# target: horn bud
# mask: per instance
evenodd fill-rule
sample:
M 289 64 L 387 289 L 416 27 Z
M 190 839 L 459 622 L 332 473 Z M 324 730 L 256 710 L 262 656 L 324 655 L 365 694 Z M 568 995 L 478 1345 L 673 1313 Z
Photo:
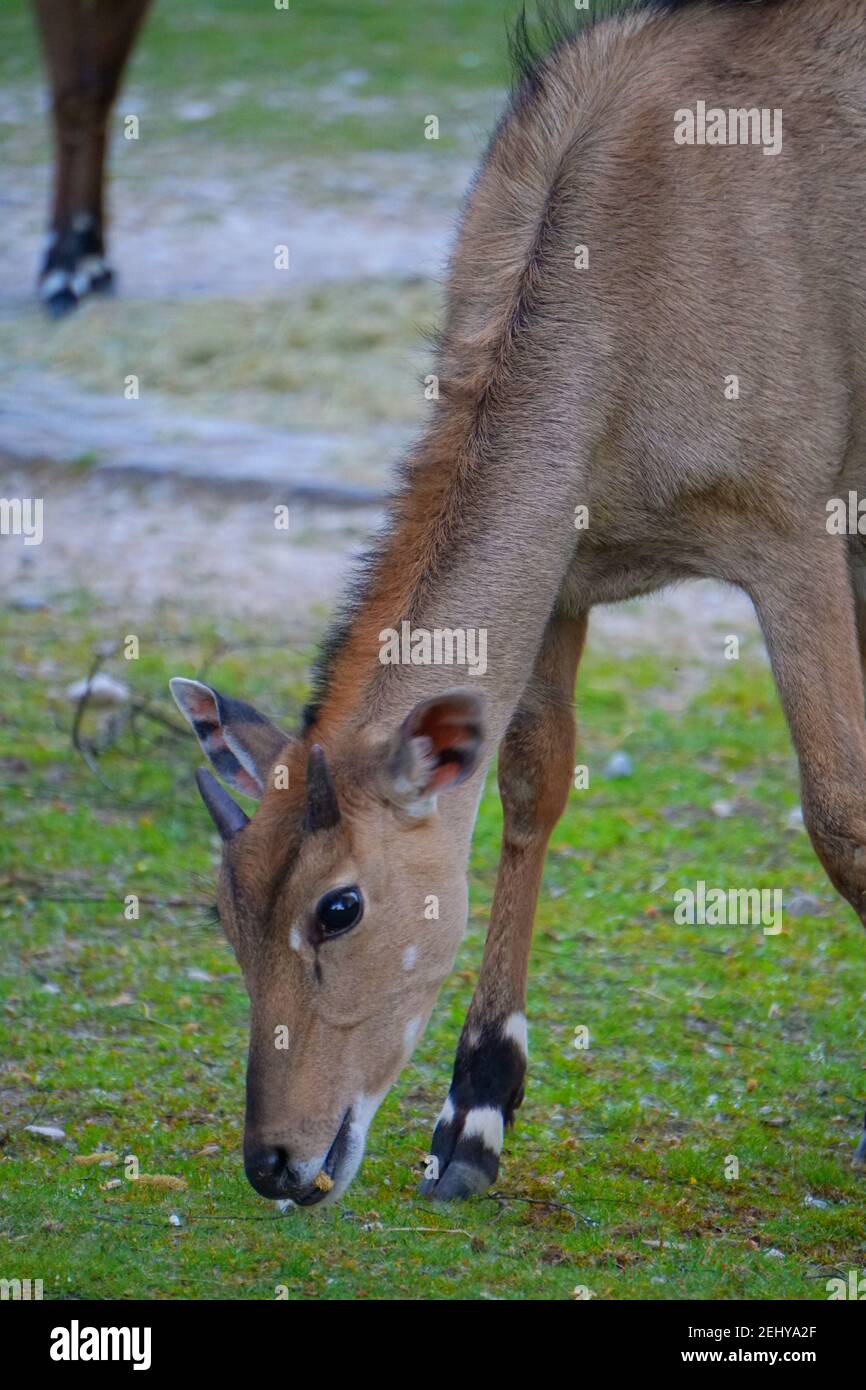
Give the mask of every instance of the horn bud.
M 324 750 L 320 744 L 313 744 L 309 751 L 306 774 L 306 809 L 305 827 L 308 833 L 334 828 L 340 819 L 340 811 L 335 790 L 328 767 Z
M 228 841 L 249 823 L 249 819 L 245 813 L 206 768 L 199 768 L 195 774 L 196 782 L 204 803 L 212 818 L 223 841 Z

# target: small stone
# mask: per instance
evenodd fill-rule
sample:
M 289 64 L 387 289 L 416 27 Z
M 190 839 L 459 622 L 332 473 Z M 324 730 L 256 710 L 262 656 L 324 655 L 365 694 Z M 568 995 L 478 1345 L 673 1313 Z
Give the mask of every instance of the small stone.
M 46 611 L 50 609 L 48 602 L 36 595 L 31 595 L 23 594 L 12 598 L 11 603 L 11 607 L 15 610 L 25 612 L 31 612 Z
M 785 1259 L 784 1252 L 774 1247 L 765 1252 L 765 1258 Z
M 624 778 L 631 777 L 633 770 L 632 760 L 627 753 L 621 751 L 613 754 L 608 761 L 604 770 L 604 776 L 609 779 Z
M 114 706 L 124 704 L 129 698 L 129 688 L 123 683 L 104 673 L 97 673 L 90 679 L 84 678 L 69 685 L 66 691 L 67 699 L 72 703 L 77 704 L 89 690 L 88 703 L 97 706 Z
M 184 1224 L 179 1214 L 173 1212 L 170 1215 L 168 1223 L 174 1227 L 180 1227 Z
M 822 915 L 823 911 L 822 903 L 812 895 L 801 893 L 796 893 L 784 901 L 784 911 L 790 916 L 796 918 Z
M 811 1194 L 807 1194 L 802 1205 L 820 1209 L 827 1209 L 832 1205 L 827 1200 L 815 1197 Z
M 714 816 L 720 819 L 727 819 L 732 817 L 735 813 L 735 805 L 732 801 L 721 799 L 712 802 L 711 807 Z
M 64 1129 L 59 1126 L 53 1125 L 29 1125 L 25 1127 L 26 1131 L 38 1138 L 46 1139 L 52 1142 L 61 1142 L 65 1140 L 66 1136 Z
M 176 112 L 179 119 L 188 122 L 195 122 L 204 121 L 215 115 L 217 108 L 213 103 L 205 100 L 188 100 L 178 104 Z

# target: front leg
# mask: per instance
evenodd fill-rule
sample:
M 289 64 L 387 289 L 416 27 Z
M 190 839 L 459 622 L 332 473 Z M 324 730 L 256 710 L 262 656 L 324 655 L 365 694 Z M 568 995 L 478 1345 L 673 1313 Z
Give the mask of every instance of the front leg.
M 52 120 L 55 144 L 54 192 L 49 241 L 39 272 L 39 294 L 47 313 L 59 318 L 74 309 L 87 293 L 108 291 L 114 278 L 105 260 L 103 207 L 107 123 L 127 60 L 152 0 L 33 0 L 52 94 Z
M 458 1044 L 451 1088 L 432 1137 L 430 1174 L 421 1185 L 422 1194 L 440 1200 L 466 1197 L 484 1190 L 496 1180 L 505 1129 L 523 1098 L 527 1054 L 525 1007 L 527 968 L 534 916 L 549 837 L 566 804 L 572 781 L 575 744 L 573 697 L 576 672 L 586 633 L 586 615 L 576 618 L 554 617 L 547 628 L 532 676 L 499 748 L 498 779 L 504 814 L 503 842 L 491 915 L 479 979 Z

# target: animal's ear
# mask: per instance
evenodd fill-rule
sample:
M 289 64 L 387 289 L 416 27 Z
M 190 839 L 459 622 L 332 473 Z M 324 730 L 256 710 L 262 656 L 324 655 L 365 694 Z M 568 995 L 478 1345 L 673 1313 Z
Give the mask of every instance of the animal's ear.
M 483 739 L 482 698 L 473 690 L 457 689 L 418 703 L 403 722 L 388 748 L 385 770 L 386 795 L 411 815 L 424 816 L 434 811 L 437 794 L 455 785 L 470 775 L 477 763 Z
M 170 682 L 171 692 L 180 710 L 192 726 L 202 749 L 221 778 L 237 792 L 256 798 L 261 796 L 269 770 L 279 753 L 290 737 L 248 704 L 224 696 L 197 680 L 175 677 Z

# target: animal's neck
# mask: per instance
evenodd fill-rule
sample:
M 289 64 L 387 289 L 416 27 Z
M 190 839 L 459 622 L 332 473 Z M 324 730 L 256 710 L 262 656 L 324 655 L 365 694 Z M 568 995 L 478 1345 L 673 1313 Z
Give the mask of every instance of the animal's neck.
M 573 476 L 556 462 L 556 451 L 539 447 L 540 425 L 503 422 L 482 450 L 452 414 L 446 426 L 433 429 L 407 468 L 408 487 L 376 554 L 366 589 L 352 614 L 332 661 L 315 725 L 316 736 L 326 739 L 346 728 L 395 728 L 416 702 L 457 686 L 476 688 L 485 696 L 488 756 L 498 742 L 531 674 L 534 658 L 568 566 L 575 542 Z M 396 664 L 382 664 L 389 631 L 397 634 L 390 651 L 400 658 Z M 447 658 L 464 650 L 472 661 L 456 664 Z

